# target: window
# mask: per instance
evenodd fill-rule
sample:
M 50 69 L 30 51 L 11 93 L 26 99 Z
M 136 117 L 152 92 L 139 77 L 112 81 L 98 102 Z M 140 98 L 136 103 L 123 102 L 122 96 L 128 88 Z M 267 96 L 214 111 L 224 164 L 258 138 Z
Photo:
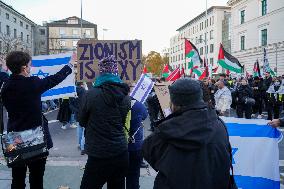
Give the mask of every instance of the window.
M 17 31 L 18 30 L 14 29 L 14 38 L 17 38 Z
M 9 37 L 10 35 L 10 28 L 7 24 L 6 26 L 6 33 Z
M 214 58 L 210 58 L 210 64 L 213 65 L 214 63 Z
M 241 36 L 241 50 L 245 50 L 245 36 Z
M 212 44 L 210 44 L 210 53 L 213 53 L 214 51 L 214 45 Z
M 205 51 L 206 54 L 208 54 L 208 46 L 207 44 Z
M 202 40 L 203 36 L 201 35 L 200 34 L 199 41 L 202 42 Z
M 45 29 L 40 29 L 39 32 L 40 30 L 40 35 L 45 35 Z
M 212 24 L 212 18 L 210 16 L 210 27 Z
M 17 19 L 14 17 L 13 19 L 15 24 L 17 21 Z
M 29 25 L 26 25 L 26 29 L 28 30 L 29 29 Z
M 242 25 L 245 21 L 245 10 L 243 10 L 240 12 L 241 16 L 240 14 L 241 18 L 241 23 Z
M 207 33 L 203 34 L 205 35 L 205 39 L 207 42 Z
M 200 55 L 203 55 L 203 47 L 201 47 L 200 50 Z
M 202 23 L 200 23 L 200 30 L 202 30 Z
M 180 55 L 178 55 L 178 61 L 180 61 Z
M 91 30 L 90 29 L 86 29 L 85 32 L 86 36 L 90 37 L 91 35 Z
M 183 60 L 183 54 L 181 54 L 181 60 Z
M 210 33 L 210 39 L 213 39 L 213 30 L 211 30 Z
M 73 43 L 73 47 L 77 47 L 78 40 L 74 40 Z
M 65 35 L 65 29 L 64 28 L 60 28 L 59 31 L 60 35 Z
M 2 52 L 2 41 L 0 41 L 0 52 Z
M 263 29 L 262 31 L 261 29 L 261 44 L 262 46 L 266 46 L 267 44 L 267 29 Z
M 9 19 L 9 15 L 10 14 L 6 13 L 6 19 L 10 20 Z
M 29 43 L 29 35 L 27 35 L 27 43 Z
M 41 45 L 44 46 L 45 45 L 45 41 L 41 41 Z
M 73 29 L 72 31 L 73 35 L 79 35 L 79 33 L 78 29 Z
M 261 4 L 262 8 L 262 16 L 266 15 L 267 13 L 267 0 L 262 0 Z
M 174 62 L 172 60 L 172 57 L 170 57 L 170 62 Z
M 214 16 L 212 16 L 212 25 L 214 25 Z
M 66 42 L 63 40 L 62 39 L 59 43 L 61 47 L 65 47 L 66 46 Z
M 0 21 L 0 34 L 2 31 L 2 25 Z
M 21 41 L 23 41 L 23 32 L 21 32 Z
M 23 27 L 23 23 L 24 22 L 20 21 L 20 26 Z
M 68 22 L 68 24 L 78 24 L 78 19 L 69 19 Z

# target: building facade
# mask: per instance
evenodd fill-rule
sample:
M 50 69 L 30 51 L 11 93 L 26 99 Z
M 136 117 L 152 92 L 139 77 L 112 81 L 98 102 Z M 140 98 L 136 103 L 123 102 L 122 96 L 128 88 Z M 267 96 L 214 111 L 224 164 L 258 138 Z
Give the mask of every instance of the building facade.
M 263 64 L 263 60 L 264 48 L 266 48 L 268 60 L 271 68 L 279 75 L 284 74 L 284 33 L 283 35 L 284 27 L 284 0 L 230 0 L 228 4 L 231 8 L 231 30 L 232 34 L 231 41 L 231 47 L 232 55 L 238 58 L 241 64 L 244 65 L 247 72 L 252 73 L 254 63 L 258 60 L 262 68 Z
M 207 20 L 205 11 L 184 25 L 177 29 L 178 33 L 170 39 L 170 64 L 172 68 L 183 67 L 185 68 L 186 73 L 189 73 L 188 64 L 185 60 L 185 54 L 184 45 L 185 47 L 184 41 L 185 42 L 184 38 L 189 39 L 196 47 L 199 51 L 201 58 L 204 59 L 205 57 L 205 52 L 207 52 L 207 60 L 214 68 L 217 64 L 219 47 L 222 42 L 222 36 L 223 30 L 222 32 L 223 21 L 226 14 L 230 12 L 230 7 L 222 6 L 213 6 L 208 9 Z M 205 46 L 205 39 L 208 42 Z
M 50 54 L 55 54 L 65 52 L 76 51 L 77 43 L 81 38 L 92 38 L 97 39 L 97 25 L 84 20 L 82 20 L 82 33 L 81 30 L 81 19 L 75 16 L 64 19 L 56 21 L 49 23 L 47 23 L 47 53 Z
M 46 22 L 44 22 L 42 26 L 38 25 L 35 26 L 34 39 L 34 55 L 46 55 L 47 53 L 47 29 Z
M 0 2 L 0 54 L 6 56 L 4 55 L 13 50 L 19 50 L 26 51 L 33 55 L 34 43 L 33 45 L 34 39 L 34 29 L 36 24 L 22 14 L 17 11 L 11 6 L 8 5 L 1 1 Z

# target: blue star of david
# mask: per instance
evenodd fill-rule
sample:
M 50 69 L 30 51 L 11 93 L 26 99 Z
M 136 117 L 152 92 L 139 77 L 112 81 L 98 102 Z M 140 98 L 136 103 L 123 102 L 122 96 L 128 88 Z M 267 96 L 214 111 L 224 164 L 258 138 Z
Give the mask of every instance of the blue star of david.
M 41 70 L 39 70 L 38 73 L 34 74 L 31 75 L 39 77 L 44 77 L 44 78 L 50 75 L 48 74 L 50 73 L 45 73 Z
M 232 148 L 232 157 L 233 155 L 232 160 L 232 164 L 235 164 L 234 156 L 235 154 L 238 150 L 238 148 Z

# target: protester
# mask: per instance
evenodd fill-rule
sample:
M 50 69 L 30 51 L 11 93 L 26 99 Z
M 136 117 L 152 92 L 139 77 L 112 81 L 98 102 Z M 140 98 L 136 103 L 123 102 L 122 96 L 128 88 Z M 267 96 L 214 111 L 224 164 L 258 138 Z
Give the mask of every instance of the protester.
M 142 152 L 141 152 L 143 141 L 143 127 L 142 122 L 146 119 L 148 115 L 147 110 L 144 105 L 140 102 L 132 98 L 131 103 L 131 112 L 130 131 L 129 136 L 130 138 L 128 146 L 129 158 L 129 168 L 128 173 L 126 179 L 126 189 L 138 189 L 140 188 L 139 183 L 140 171 L 140 167 L 143 161 Z
M 57 121 L 58 119 L 60 123 L 62 123 L 61 129 L 65 130 L 67 129 L 66 125 L 67 125 L 71 118 L 71 113 L 72 113 L 69 106 L 69 99 L 67 96 L 66 98 L 60 99 L 59 102 L 59 109 L 57 117 Z M 70 128 L 74 127 L 71 124 Z
M 214 96 L 216 92 L 218 89 L 215 84 L 216 84 L 216 83 L 215 79 L 209 79 L 208 82 L 208 88 L 210 91 L 210 95 L 211 101 L 213 106 L 215 107 L 215 105 L 216 105 Z
M 160 106 L 157 95 L 156 96 L 155 92 L 153 88 L 151 92 L 149 95 L 150 96 L 148 96 L 146 101 L 149 114 L 150 122 L 150 129 L 148 130 L 153 131 L 154 131 L 155 127 L 155 123 L 157 122 L 159 118 L 158 117 L 160 109 Z
M 205 103 L 206 103 L 209 108 L 214 108 L 213 101 L 212 103 L 211 96 L 211 92 L 209 88 L 209 84 L 208 79 L 205 78 L 203 81 L 204 82 L 200 82 L 202 90 L 203 90 L 203 99 Z
M 85 87 L 83 82 L 78 82 L 76 88 L 77 97 L 75 98 L 70 98 L 70 101 L 69 106 L 72 112 L 74 112 L 74 120 L 78 120 L 79 108 L 81 102 L 83 97 L 84 96 L 86 92 Z M 82 155 L 86 154 L 85 153 L 84 148 L 85 143 L 84 138 L 84 127 L 81 127 L 78 123 L 77 126 L 77 130 L 78 146 L 79 150 L 80 148 L 81 154 Z
M 277 78 L 269 88 L 266 93 L 267 104 L 268 118 L 266 119 L 271 120 L 274 118 L 274 119 L 278 119 L 280 115 L 280 111 L 281 107 L 283 104 L 283 94 L 282 90 L 281 83 Z
M 7 110 L 9 115 L 8 124 L 7 126 L 8 132 L 15 132 L 27 130 L 42 125 L 43 116 L 41 109 L 41 94 L 57 85 L 65 79 L 68 75 L 72 73 L 72 65 L 70 64 L 63 67 L 59 72 L 54 75 L 48 76 L 43 79 L 36 77 L 30 77 L 31 63 L 31 58 L 29 54 L 19 51 L 14 51 L 7 54 L 6 61 L 7 66 L 12 73 L 8 81 L 3 85 L 2 94 L 3 103 Z M 29 168 L 29 181 L 31 189 L 43 189 L 43 179 L 45 168 L 46 158 L 42 158 L 27 163 L 23 165 L 19 165 L 12 168 L 12 180 L 11 189 L 21 189 L 25 188 L 25 182 L 27 167 Z M 49 134 L 47 122 L 45 122 L 44 131 L 47 138 L 47 143 L 49 150 L 53 146 L 50 134 Z
M 245 118 L 247 119 L 251 119 L 252 111 L 252 107 L 255 103 L 255 101 L 253 98 L 253 92 L 252 88 L 248 85 L 248 81 L 246 79 L 242 79 L 241 84 L 237 89 L 236 91 L 237 105 L 236 109 L 238 118 L 243 118 L 243 114 L 245 111 Z
M 258 113 L 257 119 L 262 119 L 263 103 L 263 95 L 265 91 L 265 87 L 263 83 L 263 80 L 262 82 L 258 76 L 254 77 L 254 81 L 252 85 L 253 91 L 253 97 L 255 100 L 256 101 L 254 106 L 253 107 L 253 112 L 252 117 L 256 117 L 254 116 Z
M 284 127 L 284 117 L 276 119 L 272 119 L 274 120 L 268 122 L 268 126 L 269 125 L 275 128 L 280 127 Z
M 216 109 L 219 113 L 219 115 L 224 116 L 229 116 L 230 114 L 230 107 L 232 103 L 232 98 L 230 90 L 226 87 L 224 81 L 221 80 L 217 82 L 218 89 L 214 96 L 216 105 Z
M 118 65 L 114 56 L 110 56 L 101 60 L 98 65 L 100 74 L 96 80 L 93 88 L 89 90 L 83 98 L 78 116 L 80 125 L 86 128 L 85 149 L 88 158 L 81 184 L 81 189 L 101 189 L 106 182 L 109 189 L 125 189 L 125 179 L 128 169 L 128 143 L 124 131 L 125 123 L 127 114 L 130 108 L 131 100 L 128 95 L 129 91 L 129 87 L 118 77 Z
M 173 84 L 169 88 L 171 103 L 171 109 L 173 113 L 159 123 L 154 133 L 145 139 L 143 146 L 143 156 L 158 173 L 154 185 L 154 189 L 183 189 L 187 188 L 194 189 L 199 189 L 203 188 L 210 189 L 227 189 L 229 185 L 230 165 L 230 154 L 229 139 L 225 127 L 219 119 L 214 109 L 208 109 L 203 100 L 202 90 L 199 82 L 188 78 L 178 80 Z

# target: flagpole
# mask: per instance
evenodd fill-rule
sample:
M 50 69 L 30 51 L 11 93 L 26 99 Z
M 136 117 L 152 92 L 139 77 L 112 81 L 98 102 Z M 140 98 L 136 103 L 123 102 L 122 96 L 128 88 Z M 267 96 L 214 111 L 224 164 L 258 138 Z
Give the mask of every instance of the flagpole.
M 210 73 L 209 77 L 212 78 L 212 68 L 211 63 L 207 61 L 207 55 L 208 51 L 207 44 L 207 36 L 208 38 L 207 34 L 208 36 L 207 32 L 208 22 L 207 23 L 208 15 L 208 0 L 206 0 L 206 4 L 205 19 L 205 24 L 207 24 L 207 27 L 205 27 L 205 60 L 207 63 L 208 66 L 210 63 L 210 70 L 209 74 Z
M 81 19 L 80 23 L 81 33 L 81 40 L 83 37 L 83 33 L 82 20 L 83 11 L 82 4 L 82 0 L 81 1 Z

